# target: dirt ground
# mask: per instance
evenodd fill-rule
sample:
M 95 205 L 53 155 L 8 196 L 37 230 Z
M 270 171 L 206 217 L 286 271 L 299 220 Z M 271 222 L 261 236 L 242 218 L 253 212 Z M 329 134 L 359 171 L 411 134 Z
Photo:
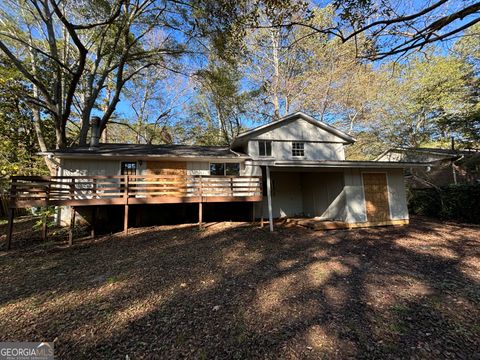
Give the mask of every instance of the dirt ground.
M 272 234 L 251 224 L 231 223 L 208 224 L 201 232 L 194 226 L 167 226 L 133 229 L 128 237 L 115 234 L 92 240 L 80 240 L 70 249 L 63 243 L 51 241 L 45 244 L 34 240 L 29 220 L 19 224 L 12 252 L 0 251 L 0 341 L 55 341 L 56 358 L 86 359 L 165 358 L 219 359 L 436 358 L 480 359 L 480 227 L 415 218 L 410 226 L 318 232 L 298 227 L 281 226 Z M 0 235 L 6 230 L 2 224 Z

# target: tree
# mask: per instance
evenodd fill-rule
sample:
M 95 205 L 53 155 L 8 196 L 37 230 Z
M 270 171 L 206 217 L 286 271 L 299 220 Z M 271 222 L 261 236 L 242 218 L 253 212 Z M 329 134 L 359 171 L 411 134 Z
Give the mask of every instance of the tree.
M 471 66 L 460 59 L 452 56 L 443 56 L 437 55 L 426 58 L 418 57 L 403 65 L 392 63 L 387 65 L 383 68 L 384 84 L 375 108 L 376 119 L 372 122 L 371 126 L 383 129 L 383 133 L 389 142 L 399 145 L 416 147 L 435 139 L 449 139 L 452 135 L 461 136 L 457 128 L 449 125 L 447 120 L 454 118 L 466 118 L 474 110 L 474 106 L 471 102 L 471 89 L 473 77 L 473 70 Z
M 202 120 L 206 125 L 205 134 L 208 139 L 205 143 L 228 145 L 231 143 L 242 127 L 242 118 L 246 112 L 246 105 L 250 98 L 250 93 L 240 90 L 240 78 L 239 73 L 235 66 L 215 58 L 213 53 L 207 68 L 201 70 L 196 73 L 196 81 L 198 85 L 199 95 L 190 110 L 193 116 Z
M 259 27 L 247 30 L 245 38 L 245 50 L 241 63 L 241 68 L 250 87 L 258 92 L 257 111 L 261 117 L 276 120 L 286 115 L 297 107 L 296 103 L 304 88 L 304 84 L 300 80 L 302 75 L 310 66 L 311 50 L 307 48 L 301 38 L 304 34 L 297 29 L 277 27 L 273 25 L 283 22 L 285 18 L 291 18 L 297 16 L 285 9 L 269 9 L 265 6 L 259 14 Z
M 137 74 L 150 67 L 164 62 L 165 56 L 182 54 L 183 49 L 172 38 L 148 48 L 141 40 L 148 34 L 159 29 L 175 29 L 178 15 L 172 15 L 172 7 L 178 7 L 176 2 L 158 2 L 154 0 L 115 0 L 111 2 L 100 2 L 92 0 L 79 3 L 64 1 L 58 2 L 50 0 L 15 1 L 11 0 L 1 3 L 0 12 L 4 19 L 0 35 L 0 48 L 25 77 L 36 89 L 30 97 L 31 104 L 39 107 L 54 119 L 56 135 L 56 147 L 61 148 L 67 146 L 66 128 L 75 108 L 80 115 L 80 126 L 79 143 L 85 145 L 90 115 L 105 87 L 105 83 L 109 77 L 113 79 L 114 87 L 110 101 L 102 117 L 102 130 L 116 109 L 124 85 Z M 53 75 L 46 78 L 40 67 L 41 62 Z
M 36 154 L 39 150 L 34 127 L 33 114 L 27 103 L 25 94 L 30 93 L 31 89 L 24 83 L 22 74 L 12 67 L 6 59 L 0 58 L 0 172 L 0 178 L 4 178 L 13 173 L 27 175 L 49 173 L 42 159 Z M 53 135 L 46 138 L 49 143 L 53 140 Z M 46 118 L 43 122 L 50 122 Z
M 218 42 L 227 39 L 234 42 L 238 49 L 244 35 L 244 27 L 263 28 L 267 27 L 282 28 L 302 27 L 308 30 L 311 36 L 324 35 L 337 38 L 343 43 L 349 41 L 356 42 L 361 35 L 372 45 L 368 48 L 359 49 L 358 56 L 377 61 L 393 55 L 402 55 L 425 48 L 429 45 L 452 39 L 479 22 L 480 3 L 473 0 L 456 1 L 452 0 L 439 0 L 431 2 L 408 2 L 385 0 L 376 1 L 368 0 L 333 0 L 336 21 L 329 26 L 319 26 L 311 21 L 320 5 L 300 0 L 282 0 L 254 1 L 244 0 L 232 2 L 227 0 L 197 0 L 201 7 L 208 10 L 212 16 L 202 25 L 212 31 L 216 29 Z M 261 13 L 266 11 L 288 11 L 303 15 L 298 18 L 285 17 L 282 22 L 268 25 L 261 24 Z
M 134 78 L 130 85 L 126 87 L 124 92 L 127 99 L 134 114 L 129 125 L 131 129 L 136 135 L 136 143 L 156 144 L 161 143 L 172 143 L 173 137 L 170 131 L 175 118 L 177 121 L 181 120 L 183 107 L 192 97 L 187 93 L 191 90 L 189 80 L 182 74 L 176 74 L 163 68 L 157 67 L 151 67 L 142 74 Z

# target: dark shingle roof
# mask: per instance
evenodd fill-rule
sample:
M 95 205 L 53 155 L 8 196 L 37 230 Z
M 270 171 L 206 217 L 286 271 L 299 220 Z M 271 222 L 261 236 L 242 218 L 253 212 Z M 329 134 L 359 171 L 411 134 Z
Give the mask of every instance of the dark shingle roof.
M 172 157 L 224 157 L 228 158 L 249 157 L 245 154 L 231 151 L 229 147 L 211 146 L 171 145 L 128 144 L 114 143 L 101 144 L 97 147 L 93 148 L 86 146 L 73 147 L 60 150 L 56 150 L 49 152 L 58 157 L 76 155 L 80 156 L 85 155 L 92 156 L 149 156 Z

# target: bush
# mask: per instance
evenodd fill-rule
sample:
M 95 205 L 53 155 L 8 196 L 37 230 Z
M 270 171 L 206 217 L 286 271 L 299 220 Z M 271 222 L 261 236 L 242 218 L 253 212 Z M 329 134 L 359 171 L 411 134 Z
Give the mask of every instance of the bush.
M 457 220 L 471 223 L 480 224 L 480 185 L 451 185 L 437 189 L 411 189 L 409 192 L 409 209 L 412 214 L 424 215 L 449 220 Z

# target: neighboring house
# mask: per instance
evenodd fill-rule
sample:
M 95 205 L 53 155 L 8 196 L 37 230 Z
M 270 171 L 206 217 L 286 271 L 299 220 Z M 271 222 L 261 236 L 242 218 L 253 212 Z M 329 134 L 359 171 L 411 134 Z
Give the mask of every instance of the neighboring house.
M 480 149 L 457 150 L 453 149 L 419 148 L 394 148 L 386 151 L 376 158 L 377 161 L 410 162 L 427 162 L 432 164 L 427 167 L 406 167 L 406 181 L 408 186 L 412 188 L 423 188 L 447 186 L 451 184 L 476 183 L 480 183 Z
M 59 163 L 58 176 L 46 196 L 50 205 L 68 205 L 78 207 L 105 205 L 125 205 L 125 231 L 129 224 L 128 205 L 141 205 L 171 203 L 198 203 L 200 222 L 202 214 L 202 204 L 219 203 L 252 203 L 251 210 L 255 218 L 268 218 L 272 229 L 274 218 L 291 217 L 315 217 L 320 220 L 330 220 L 342 223 L 347 227 L 409 223 L 404 178 L 404 167 L 425 166 L 421 164 L 385 161 L 346 161 L 344 147 L 356 141 L 351 136 L 303 113 L 299 112 L 273 122 L 242 133 L 235 140 L 230 148 L 223 147 L 171 145 L 98 144 L 96 135 L 90 147 L 79 147 L 52 151 L 45 154 Z M 17 191 L 15 207 L 29 202 L 21 201 L 23 195 L 28 201 L 28 191 L 23 193 Z M 16 189 L 28 189 L 27 179 L 14 180 Z

